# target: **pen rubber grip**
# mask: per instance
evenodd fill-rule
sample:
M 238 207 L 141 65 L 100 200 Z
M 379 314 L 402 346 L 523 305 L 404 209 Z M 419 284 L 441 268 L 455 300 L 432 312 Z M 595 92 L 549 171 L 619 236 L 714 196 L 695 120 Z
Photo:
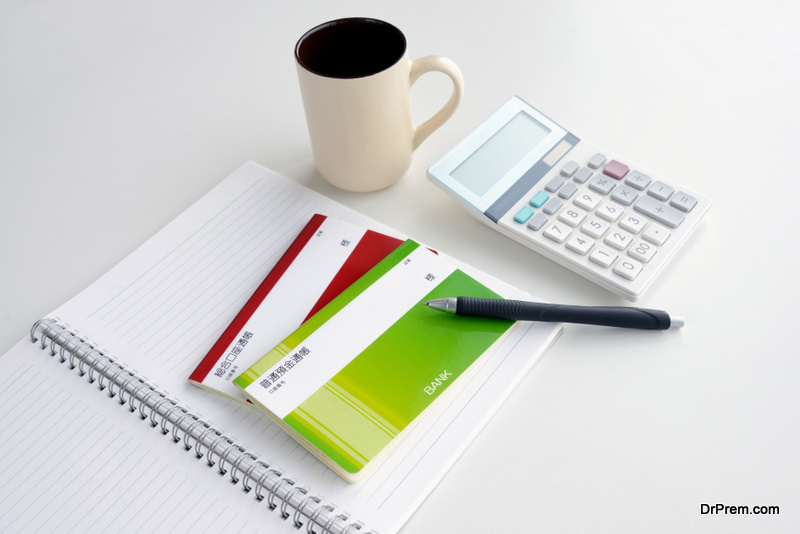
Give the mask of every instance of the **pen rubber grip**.
M 456 315 L 477 316 L 519 321 L 563 322 L 651 330 L 670 329 L 671 321 L 669 314 L 661 310 L 616 306 L 578 306 L 496 299 L 484 299 L 469 297 L 457 297 Z

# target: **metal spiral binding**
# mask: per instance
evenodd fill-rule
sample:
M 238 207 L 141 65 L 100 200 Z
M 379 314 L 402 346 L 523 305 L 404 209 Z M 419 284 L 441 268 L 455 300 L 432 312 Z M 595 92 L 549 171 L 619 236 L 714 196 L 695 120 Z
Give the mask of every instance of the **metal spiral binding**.
M 294 526 L 298 529 L 305 525 L 307 534 L 378 534 L 373 530 L 362 532 L 364 525 L 361 521 L 351 521 L 347 513 L 337 512 L 334 504 L 326 502 L 280 470 L 251 452 L 178 401 L 148 382 L 147 378 L 117 360 L 86 338 L 55 319 L 46 318 L 38 320 L 31 328 L 30 335 L 32 343 L 39 341 L 42 350 L 46 349 L 49 342 L 50 355 L 54 357 L 58 354 L 59 363 L 69 363 L 69 369 L 78 369 L 79 376 L 86 376 L 89 383 L 97 383 L 99 391 L 106 391 L 110 398 L 116 397 L 121 406 L 127 405 L 131 413 L 139 412 L 139 418 L 143 421 L 148 419 L 153 428 L 160 427 L 162 435 L 172 434 L 174 443 L 182 441 L 186 451 L 193 449 L 198 460 L 205 457 L 209 469 L 216 464 L 220 477 L 228 474 L 231 484 L 240 484 L 245 493 L 253 492 L 257 501 L 264 501 L 266 491 L 267 509 L 274 510 L 280 506 L 280 517 L 285 520 L 292 516 Z

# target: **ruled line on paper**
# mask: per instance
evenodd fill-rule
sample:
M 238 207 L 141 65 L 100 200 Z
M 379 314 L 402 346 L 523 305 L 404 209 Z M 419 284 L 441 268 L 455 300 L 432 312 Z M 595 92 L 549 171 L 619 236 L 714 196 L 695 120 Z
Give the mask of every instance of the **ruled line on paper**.
M 110 333 L 117 334 L 117 329 L 131 325 L 132 312 L 137 312 L 158 297 L 162 291 L 170 290 L 166 284 L 170 279 L 170 275 L 179 279 L 193 272 L 202 262 L 196 260 L 203 247 L 216 243 L 222 231 L 228 229 L 230 225 L 238 222 L 233 216 L 240 213 L 238 204 L 233 202 L 221 208 L 215 215 L 197 231 L 168 251 L 162 257 L 155 260 L 136 281 L 108 302 L 115 304 L 96 320 L 99 325 L 109 329 Z M 264 192 L 252 191 L 245 202 L 253 202 Z
M 126 340 L 131 343 L 157 323 L 167 316 L 180 301 L 169 297 L 165 306 L 160 304 L 165 296 L 175 295 L 185 297 L 187 290 L 199 287 L 227 263 L 229 267 L 238 263 L 227 262 L 227 257 L 236 258 L 236 254 L 229 250 L 242 241 L 247 241 L 257 234 L 257 228 L 246 228 L 242 226 L 258 214 L 247 211 L 240 213 L 240 217 L 231 221 L 228 227 L 220 228 L 215 237 L 196 242 L 191 249 L 178 253 L 177 249 L 169 253 L 176 253 L 174 261 L 179 263 L 174 269 L 161 271 L 148 287 L 143 288 L 141 300 L 148 299 L 138 310 L 131 306 L 124 311 L 133 313 L 128 317 L 119 316 L 117 329 L 110 332 L 115 334 L 123 327 L 128 328 L 116 334 L 123 340 L 133 331 L 135 335 Z M 156 314 L 152 314 L 154 302 L 158 306 Z M 143 328 L 139 328 L 144 321 L 151 323 Z M 138 321 L 134 320 L 139 315 Z
M 133 280 L 124 288 L 111 297 L 93 311 L 87 315 L 87 319 L 91 319 L 94 315 L 99 313 L 127 292 L 140 281 L 140 279 L 148 274 L 153 269 L 159 267 L 160 263 L 168 259 L 165 257 L 153 264 L 149 269 Z M 214 222 L 213 218 L 196 230 L 183 241 L 186 242 L 190 240 L 196 235 L 206 230 L 206 227 Z M 238 201 L 249 193 L 253 187 L 260 186 L 259 182 L 255 182 L 238 196 L 232 203 Z M 222 213 L 224 209 L 219 212 Z

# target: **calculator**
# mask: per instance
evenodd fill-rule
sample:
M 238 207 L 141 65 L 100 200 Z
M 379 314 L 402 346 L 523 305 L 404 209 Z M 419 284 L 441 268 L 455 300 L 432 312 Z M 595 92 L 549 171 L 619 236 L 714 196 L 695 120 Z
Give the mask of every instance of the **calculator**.
M 595 283 L 631 301 L 639 298 L 687 239 L 711 205 L 710 200 L 687 187 L 657 175 L 618 156 L 580 139 L 515 95 L 428 170 L 428 178 L 458 200 L 474 215 L 500 232 Z

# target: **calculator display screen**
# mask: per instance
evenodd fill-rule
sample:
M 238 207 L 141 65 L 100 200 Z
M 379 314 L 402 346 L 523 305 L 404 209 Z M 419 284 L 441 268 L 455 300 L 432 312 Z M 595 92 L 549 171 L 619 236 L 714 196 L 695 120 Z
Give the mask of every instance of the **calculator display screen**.
M 457 167 L 450 173 L 451 177 L 477 196 L 481 197 L 534 148 L 550 134 L 551 130 L 525 112 L 519 112 Z

